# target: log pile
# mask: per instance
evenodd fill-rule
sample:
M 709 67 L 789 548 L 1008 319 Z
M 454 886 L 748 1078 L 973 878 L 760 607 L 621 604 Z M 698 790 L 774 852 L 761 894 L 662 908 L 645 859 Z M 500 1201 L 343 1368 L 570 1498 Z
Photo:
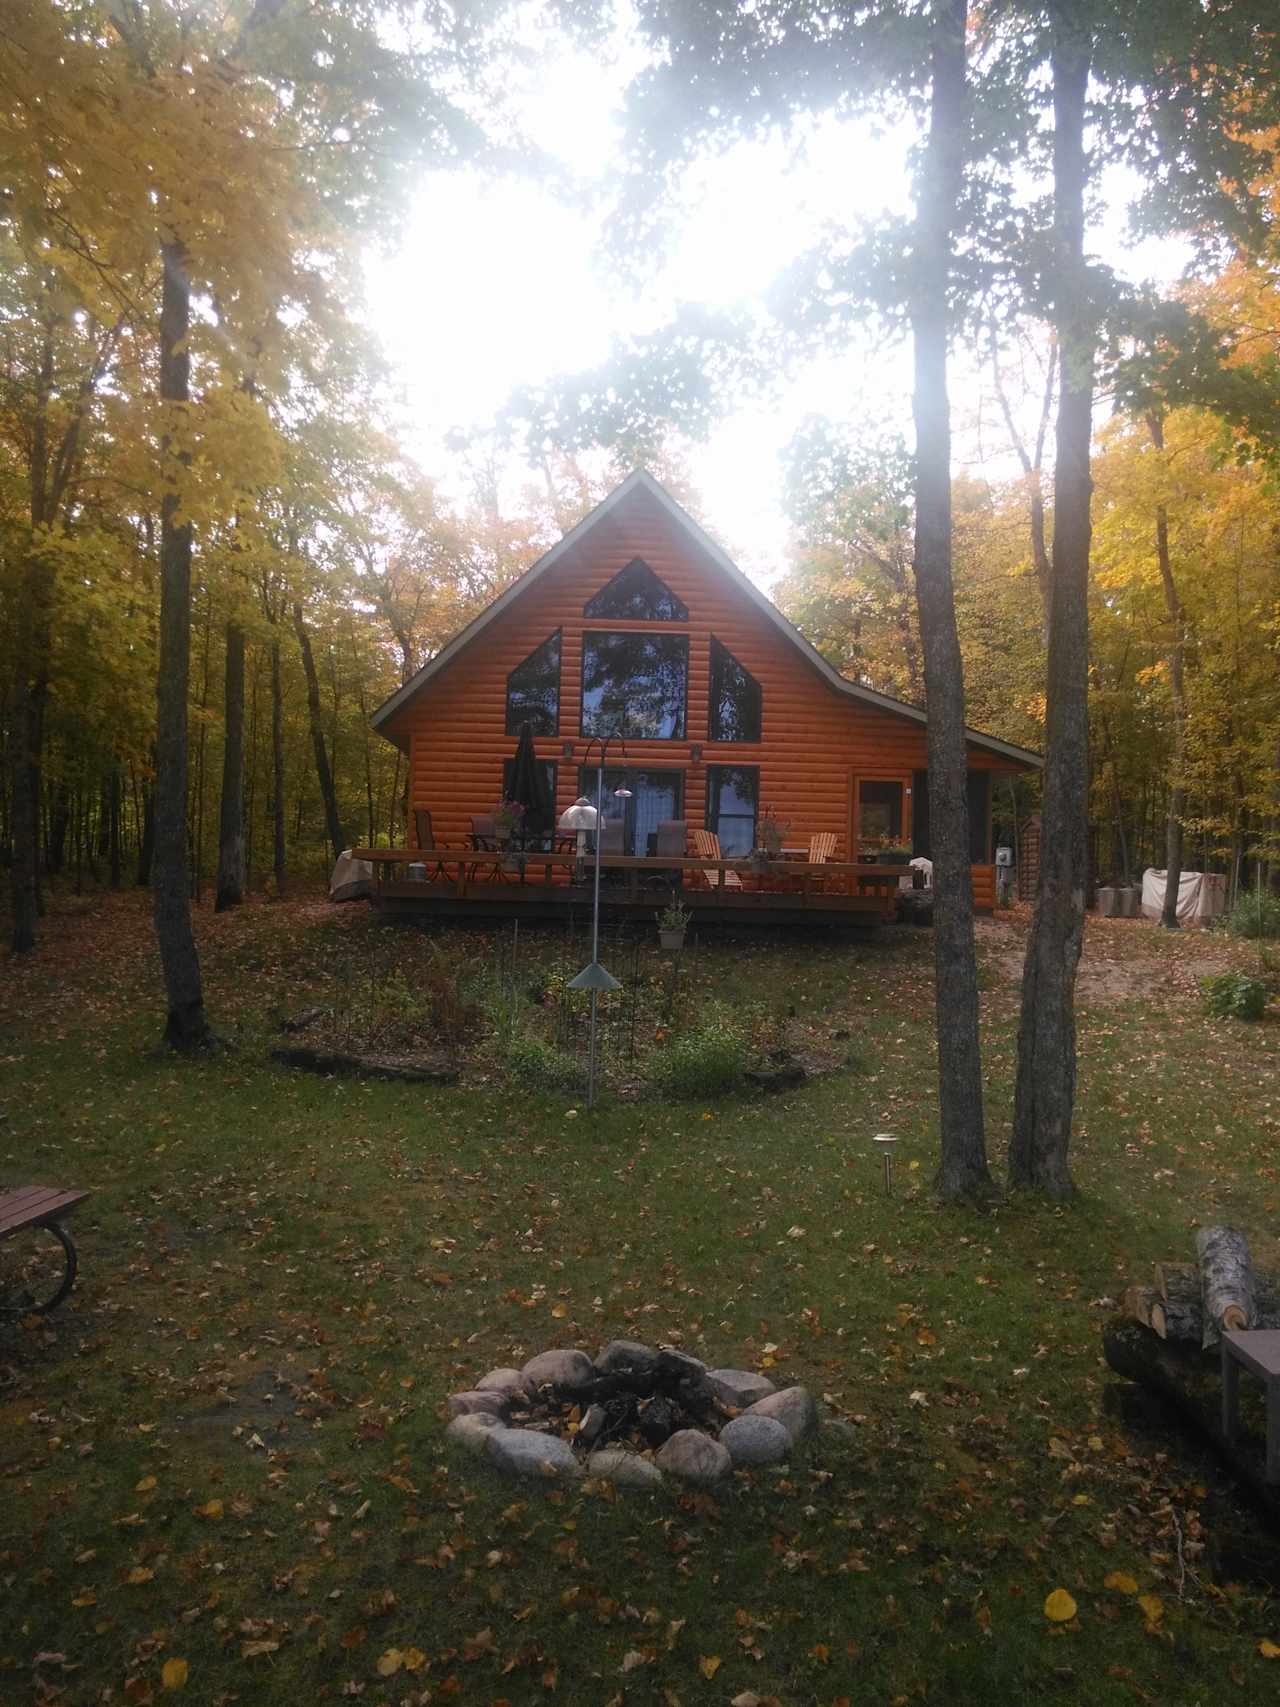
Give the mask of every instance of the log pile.
M 1163 1340 L 1195 1342 L 1207 1350 L 1217 1346 L 1223 1329 L 1280 1328 L 1280 1275 L 1252 1269 L 1246 1235 L 1230 1227 L 1209 1227 L 1198 1231 L 1196 1263 L 1162 1262 L 1154 1264 L 1152 1285 L 1132 1284 L 1122 1298 L 1123 1313 L 1152 1330 Z
M 1155 1264 L 1151 1284 L 1132 1284 L 1124 1294 L 1121 1314 L 1110 1321 L 1103 1332 L 1103 1350 L 1111 1370 L 1146 1389 L 1212 1443 L 1237 1476 L 1250 1487 L 1267 1514 L 1280 1521 L 1280 1489 L 1267 1485 L 1261 1430 L 1256 1426 L 1235 1441 L 1227 1441 L 1221 1427 L 1221 1370 L 1219 1346 L 1223 1330 L 1280 1328 L 1280 1275 L 1252 1268 L 1247 1240 L 1236 1228 L 1212 1227 L 1198 1231 L 1195 1263 L 1168 1261 Z

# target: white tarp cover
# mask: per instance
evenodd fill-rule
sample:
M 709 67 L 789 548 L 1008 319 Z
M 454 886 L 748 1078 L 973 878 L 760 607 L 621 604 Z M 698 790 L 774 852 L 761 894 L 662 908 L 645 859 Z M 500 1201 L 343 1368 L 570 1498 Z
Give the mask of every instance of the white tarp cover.
M 341 853 L 331 875 L 329 897 L 332 902 L 342 902 L 367 898 L 373 893 L 373 867 L 371 862 L 354 858 L 350 848 Z
M 1177 906 L 1177 916 L 1180 922 L 1199 923 L 1221 916 L 1225 910 L 1226 878 L 1223 874 L 1182 871 Z M 1142 889 L 1142 915 L 1150 919 L 1159 919 L 1163 910 L 1166 888 L 1166 871 L 1149 868 L 1143 872 Z

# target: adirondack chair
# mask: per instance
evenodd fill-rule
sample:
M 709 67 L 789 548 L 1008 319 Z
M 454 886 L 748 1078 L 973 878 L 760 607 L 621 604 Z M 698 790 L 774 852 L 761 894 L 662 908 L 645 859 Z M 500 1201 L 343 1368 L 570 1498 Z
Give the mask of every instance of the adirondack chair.
M 695 829 L 688 832 L 694 857 L 718 861 L 723 858 L 718 834 L 704 830 Z M 717 888 L 723 879 L 723 886 L 730 889 L 743 889 L 740 875 L 734 871 L 721 871 L 702 869 L 699 875 L 709 888 Z
M 811 835 L 808 852 L 808 864 L 824 864 L 831 860 L 836 848 L 837 836 L 832 832 L 821 832 Z M 819 892 L 823 892 L 833 880 L 829 879 L 805 877 L 805 888 L 811 884 Z

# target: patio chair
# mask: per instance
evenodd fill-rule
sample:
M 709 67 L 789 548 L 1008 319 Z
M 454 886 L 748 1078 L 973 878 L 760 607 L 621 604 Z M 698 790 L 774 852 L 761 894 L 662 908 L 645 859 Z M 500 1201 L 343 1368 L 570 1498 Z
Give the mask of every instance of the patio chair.
M 824 864 L 831 860 L 835 851 L 838 836 L 832 832 L 819 832 L 810 837 L 807 859 L 809 864 Z M 836 884 L 836 879 L 812 878 L 807 873 L 803 883 L 806 889 L 811 882 L 818 893 L 826 892 L 828 884 Z
M 474 851 L 485 854 L 497 854 L 501 852 L 496 831 L 496 823 L 492 814 L 471 816 L 471 841 Z M 484 860 L 477 860 L 468 869 L 469 880 L 475 880 L 483 867 L 487 879 L 502 882 L 515 880 L 515 874 L 505 866 L 502 859 L 494 859 L 491 864 Z
M 717 861 L 723 858 L 719 839 L 717 834 L 704 830 L 695 829 L 688 832 L 690 843 L 695 857 Z M 725 888 L 742 890 L 743 886 L 741 878 L 737 872 L 731 870 L 722 872 L 703 869 L 697 874 L 709 888 L 719 887 L 722 879 Z
M 681 859 L 685 858 L 688 838 L 687 819 L 657 821 L 654 838 L 654 858 Z M 679 866 L 664 870 L 645 873 L 645 887 L 656 887 L 666 890 L 681 887 L 684 872 Z
M 438 844 L 434 836 L 431 811 L 427 809 L 414 809 L 415 839 L 417 849 L 425 853 L 443 851 L 442 845 Z M 429 881 L 433 881 L 435 877 L 448 878 L 443 862 L 437 860 L 430 872 Z M 423 860 L 424 865 L 430 865 L 429 861 Z

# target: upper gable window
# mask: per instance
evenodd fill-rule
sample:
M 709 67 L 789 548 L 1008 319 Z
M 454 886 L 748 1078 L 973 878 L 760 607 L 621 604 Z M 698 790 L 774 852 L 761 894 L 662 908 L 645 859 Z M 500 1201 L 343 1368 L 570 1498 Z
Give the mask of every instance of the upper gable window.
M 527 722 L 533 736 L 555 736 L 559 731 L 559 715 L 561 656 L 561 633 L 557 630 L 527 656 L 507 677 L 506 716 L 505 728 L 508 735 L 518 735 L 522 724 Z
M 666 586 L 643 560 L 636 557 L 584 605 L 584 617 L 596 619 L 681 622 L 689 620 L 687 608 Z
M 762 738 L 762 690 L 760 684 L 713 635 L 710 641 L 710 686 L 708 739 L 713 742 L 759 742 Z

